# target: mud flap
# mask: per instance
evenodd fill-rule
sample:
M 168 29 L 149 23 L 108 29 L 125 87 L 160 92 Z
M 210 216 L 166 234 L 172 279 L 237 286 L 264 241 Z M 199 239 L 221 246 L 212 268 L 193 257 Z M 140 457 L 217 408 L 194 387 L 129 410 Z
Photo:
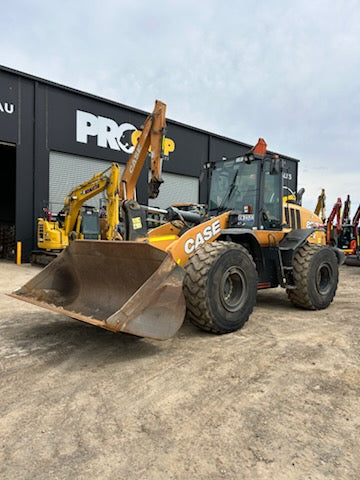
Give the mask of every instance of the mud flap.
M 169 254 L 146 243 L 128 242 L 79 240 L 73 242 L 53 261 L 36 276 L 10 296 L 115 332 L 124 332 L 143 337 L 158 339 L 167 339 L 174 335 L 182 324 L 185 314 L 185 301 L 182 291 L 184 270 L 176 264 Z

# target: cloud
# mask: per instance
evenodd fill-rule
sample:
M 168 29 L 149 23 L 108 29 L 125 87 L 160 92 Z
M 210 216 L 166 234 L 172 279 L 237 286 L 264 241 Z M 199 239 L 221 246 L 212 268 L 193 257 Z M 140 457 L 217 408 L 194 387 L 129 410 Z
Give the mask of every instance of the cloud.
M 40 0 L 33 2 L 20 1 L 9 5 L 3 16 L 0 47 L 0 55 L 5 65 L 136 107 L 150 110 L 155 97 L 167 102 L 170 118 L 253 144 L 262 135 L 271 149 L 300 159 L 300 180 L 315 204 L 319 188 L 324 187 L 328 189 L 328 201 L 335 202 L 337 196 L 351 194 L 354 203 L 359 201 L 360 164 L 357 158 L 357 142 L 360 132 L 359 112 L 360 100 L 359 80 L 360 76 L 360 9 L 358 0 L 271 1 L 230 0 L 221 4 L 217 1 L 196 2 L 185 0 L 139 2 L 109 1 L 46 2 Z

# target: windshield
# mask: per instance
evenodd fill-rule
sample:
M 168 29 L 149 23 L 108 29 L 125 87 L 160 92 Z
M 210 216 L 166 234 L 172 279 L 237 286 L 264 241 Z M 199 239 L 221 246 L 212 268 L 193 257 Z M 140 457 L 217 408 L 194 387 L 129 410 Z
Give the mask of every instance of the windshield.
M 97 214 L 92 212 L 91 213 L 85 212 L 84 211 L 82 218 L 81 226 L 81 230 L 85 237 L 89 235 L 95 235 L 95 239 L 99 233 L 99 218 Z
M 253 223 L 256 205 L 258 182 L 258 162 L 245 163 L 241 157 L 234 160 L 227 160 L 216 165 L 212 173 L 212 177 L 209 200 L 209 211 L 215 210 L 220 211 L 235 210 L 242 214 L 250 215 Z

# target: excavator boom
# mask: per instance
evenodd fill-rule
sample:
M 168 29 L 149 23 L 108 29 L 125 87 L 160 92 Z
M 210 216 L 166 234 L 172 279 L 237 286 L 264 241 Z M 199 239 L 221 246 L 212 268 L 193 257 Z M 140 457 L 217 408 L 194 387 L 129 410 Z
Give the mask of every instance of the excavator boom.
M 341 212 L 342 202 L 340 197 L 338 197 L 337 201 L 334 205 L 332 210 L 327 220 L 326 225 L 326 240 L 327 244 L 331 244 L 331 234 L 333 227 L 333 222 L 336 217 L 336 231 L 337 235 L 339 235 L 341 231 Z
M 343 215 L 342 216 L 342 222 L 341 220 L 342 225 L 343 225 L 350 222 L 350 210 L 351 204 L 350 195 L 347 195 L 347 198 L 344 203 Z
M 136 146 L 131 156 L 128 161 L 121 178 L 120 187 L 120 194 L 119 196 L 120 202 L 126 200 L 136 200 L 136 186 L 141 172 L 150 148 L 151 150 L 151 179 L 149 183 L 149 198 L 157 198 L 160 186 L 163 181 L 161 177 L 163 154 L 163 144 L 166 127 L 165 112 L 166 114 L 166 106 L 163 102 L 156 100 L 153 112 L 146 119 Z

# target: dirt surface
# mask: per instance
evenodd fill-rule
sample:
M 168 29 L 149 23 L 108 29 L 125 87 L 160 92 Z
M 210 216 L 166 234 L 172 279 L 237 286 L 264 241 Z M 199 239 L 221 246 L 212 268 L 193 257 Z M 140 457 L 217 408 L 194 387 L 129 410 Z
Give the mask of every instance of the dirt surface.
M 38 268 L 2 262 L 0 266 L 0 376 L 0 478 L 7 479 L 207 479 L 350 479 L 359 480 L 360 474 L 360 267 L 342 267 L 337 297 L 329 309 L 318 312 L 302 311 L 291 306 L 281 289 L 259 292 L 253 316 L 241 331 L 223 336 L 206 334 L 186 322 L 175 338 L 162 343 L 105 331 L 7 297 L 2 294 L 19 287 L 38 272 Z

